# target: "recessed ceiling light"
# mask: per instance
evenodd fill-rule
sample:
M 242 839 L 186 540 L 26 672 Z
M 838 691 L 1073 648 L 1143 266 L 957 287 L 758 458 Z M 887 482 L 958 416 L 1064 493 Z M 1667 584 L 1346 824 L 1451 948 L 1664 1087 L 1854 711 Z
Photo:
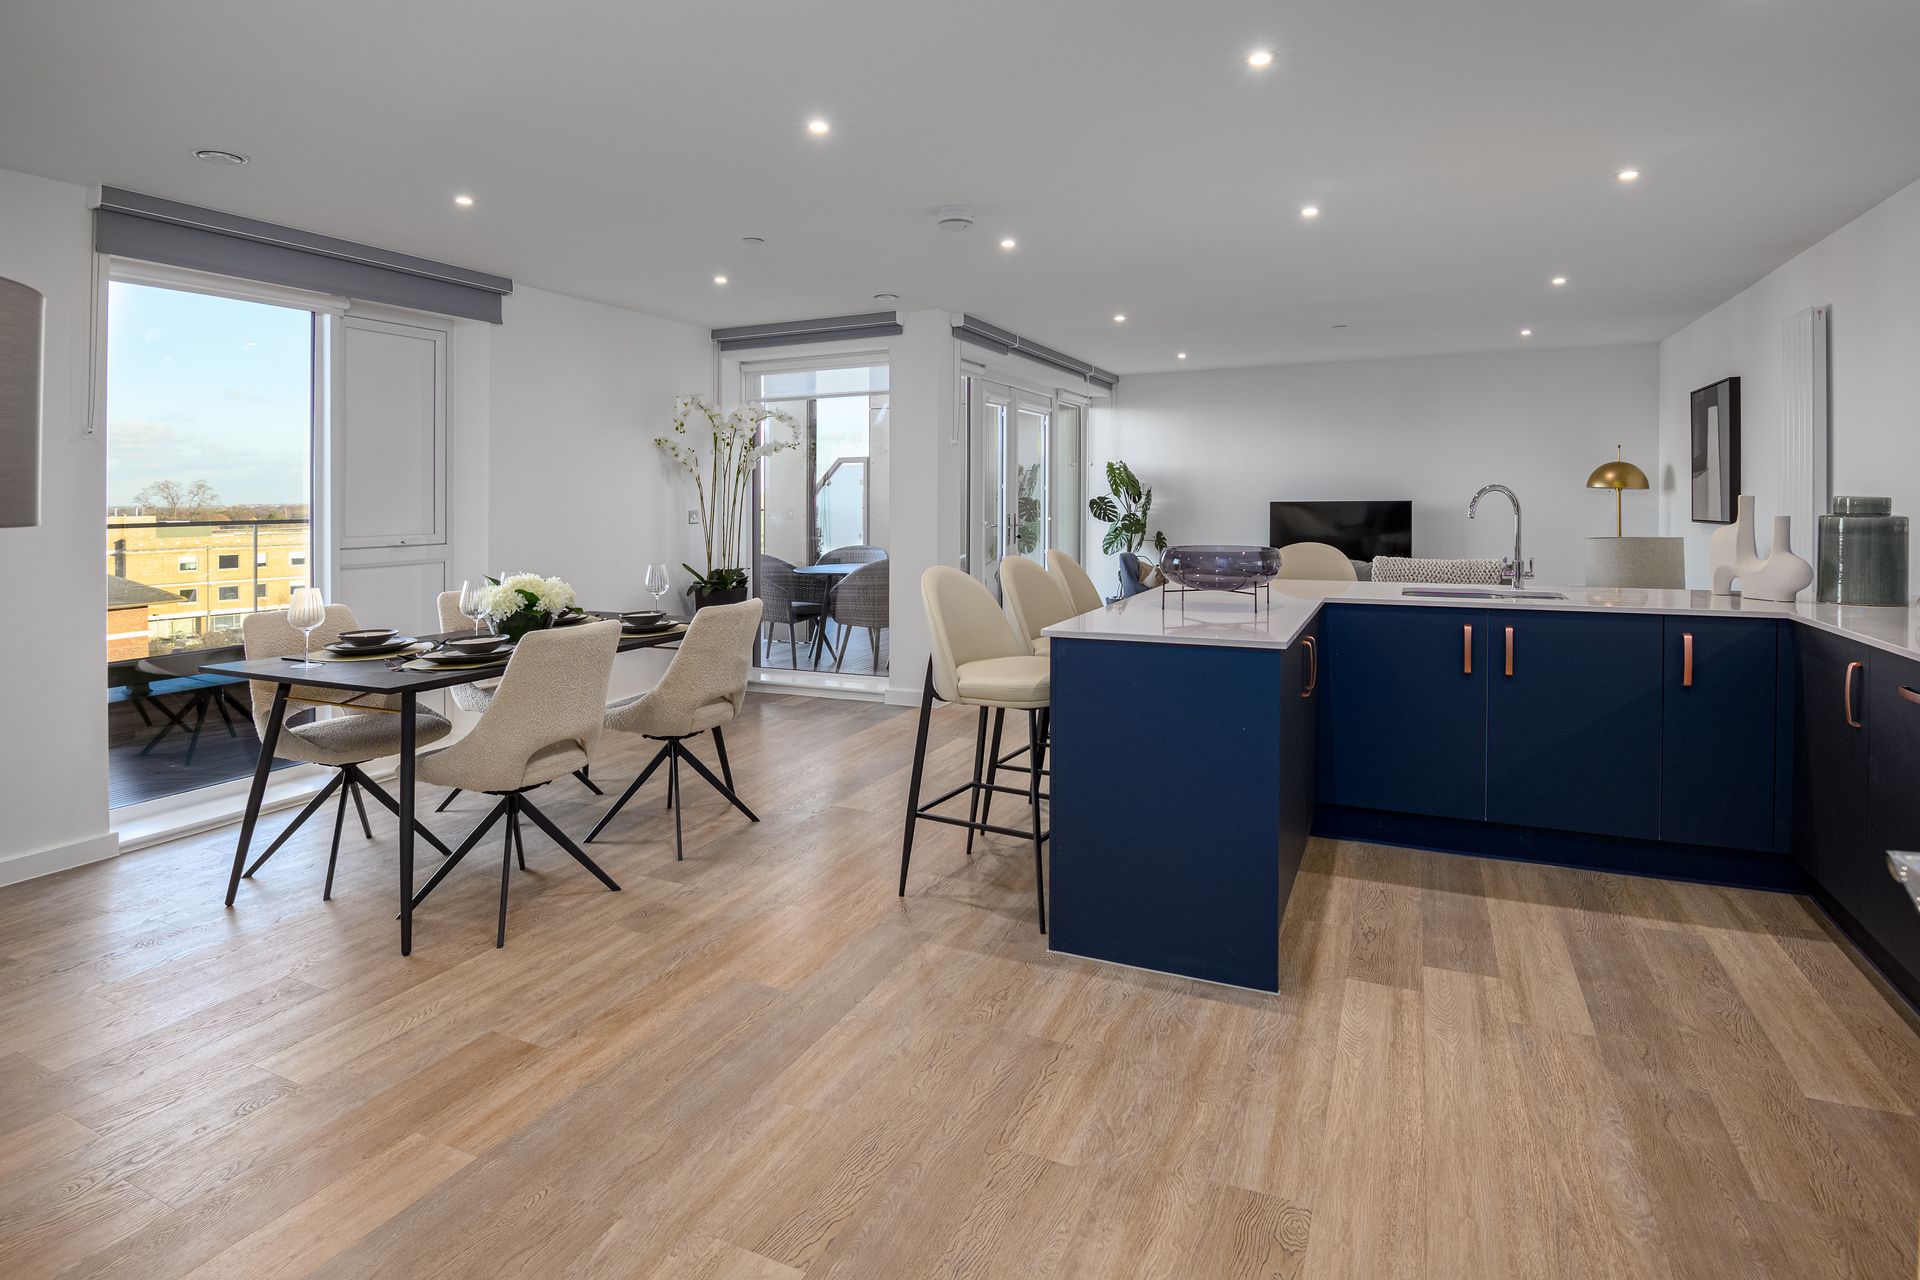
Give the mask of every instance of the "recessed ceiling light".
M 883 292 L 873 295 L 874 300 L 885 301 L 897 301 L 899 297 L 897 293 Z
M 742 238 L 742 243 L 747 245 L 754 246 L 760 245 L 765 243 L 764 238 L 759 236 L 747 236 Z
M 1124 323 L 1128 317 L 1123 313 L 1116 313 L 1113 317 L 1113 321 L 1116 323 Z
M 1017 246 L 1016 241 L 1012 238 L 1003 238 L 999 243 L 999 247 L 1004 250 L 1014 250 Z
M 1248 56 L 1247 61 L 1250 66 L 1256 68 L 1265 68 L 1273 62 L 1273 53 L 1269 50 L 1261 49 L 1251 52 Z
M 208 148 L 195 150 L 193 153 L 196 158 L 209 163 L 233 166 L 246 165 L 249 161 L 249 157 L 241 153 L 221 149 Z
M 463 207 L 471 207 L 474 203 L 474 197 L 468 194 L 458 194 L 453 197 L 454 204 Z
M 817 136 L 825 135 L 830 132 L 831 125 L 825 119 L 816 118 L 808 121 L 807 128 L 810 133 Z
M 1618 172 L 1616 176 L 1618 181 L 1622 183 L 1632 183 L 1638 180 L 1641 175 L 1640 171 L 1636 169 L 1625 169 Z
M 713 283 L 717 285 L 726 285 L 729 281 L 728 277 L 724 275 L 717 275 L 713 277 Z
M 1519 336 L 1523 337 L 1523 338 L 1532 336 L 1533 331 L 1529 328 L 1524 328 L 1519 331 Z
M 1311 220 L 1317 218 L 1320 213 L 1320 209 L 1316 206 L 1310 205 L 1303 207 L 1300 211 L 1300 216 L 1304 219 Z
M 1551 279 L 1550 283 L 1554 286 L 1564 286 L 1567 282 L 1566 276 L 1556 276 Z
M 1188 353 L 1183 351 L 1176 353 L 1176 359 L 1180 360 L 1184 360 L 1188 358 Z

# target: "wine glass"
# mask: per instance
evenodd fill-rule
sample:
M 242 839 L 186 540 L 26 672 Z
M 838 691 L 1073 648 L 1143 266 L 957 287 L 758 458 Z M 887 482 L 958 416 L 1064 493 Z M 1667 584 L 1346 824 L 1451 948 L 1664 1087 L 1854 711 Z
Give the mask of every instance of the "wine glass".
M 645 588 L 654 598 L 656 610 L 660 609 L 661 602 L 670 590 L 670 582 L 667 565 L 663 563 L 653 563 L 646 567 L 644 581 Z
M 483 580 L 464 580 L 459 597 L 458 604 L 459 612 L 471 622 L 475 637 L 483 634 L 481 623 L 488 610 L 489 583 Z
M 289 624 L 303 633 L 304 660 L 293 665 L 297 667 L 312 668 L 322 666 L 311 659 L 311 633 L 326 621 L 326 607 L 321 591 L 312 587 L 302 587 L 292 593 L 288 613 Z

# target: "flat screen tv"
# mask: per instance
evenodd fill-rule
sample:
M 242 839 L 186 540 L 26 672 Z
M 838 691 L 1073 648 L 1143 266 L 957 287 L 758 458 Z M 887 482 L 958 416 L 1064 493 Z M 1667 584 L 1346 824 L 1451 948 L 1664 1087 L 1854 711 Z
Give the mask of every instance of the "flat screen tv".
M 1351 559 L 1367 561 L 1378 555 L 1408 556 L 1412 554 L 1411 500 L 1357 500 L 1353 501 L 1277 501 L 1270 503 L 1270 546 L 1282 547 L 1295 542 L 1323 542 L 1338 548 Z

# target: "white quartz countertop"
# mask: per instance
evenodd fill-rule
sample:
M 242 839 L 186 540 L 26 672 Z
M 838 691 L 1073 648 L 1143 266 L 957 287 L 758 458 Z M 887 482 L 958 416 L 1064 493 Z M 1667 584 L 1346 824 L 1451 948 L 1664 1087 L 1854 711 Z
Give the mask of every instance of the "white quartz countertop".
M 1394 605 L 1414 607 L 1636 613 L 1793 619 L 1904 657 L 1920 659 L 1920 610 L 1904 606 L 1875 608 L 1803 602 L 1746 601 L 1741 596 L 1716 596 L 1704 591 L 1584 588 L 1529 585 L 1528 592 L 1559 592 L 1565 599 L 1520 598 L 1499 594 L 1493 599 L 1409 596 L 1403 592 L 1414 584 L 1275 580 L 1256 605 L 1253 596 L 1210 592 L 1168 594 L 1157 588 L 1046 628 L 1044 634 L 1056 638 L 1267 648 L 1288 648 L 1327 603 Z

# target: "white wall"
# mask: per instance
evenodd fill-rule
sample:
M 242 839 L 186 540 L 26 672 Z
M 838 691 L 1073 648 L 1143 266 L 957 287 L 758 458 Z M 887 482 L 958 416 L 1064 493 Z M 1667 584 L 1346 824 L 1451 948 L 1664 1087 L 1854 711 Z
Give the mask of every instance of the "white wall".
M 1126 377 L 1120 385 L 1117 408 L 1092 414 L 1088 448 L 1096 477 L 1108 458 L 1123 457 L 1155 492 L 1152 521 L 1174 543 L 1267 544 L 1270 500 L 1413 499 L 1415 554 L 1438 557 L 1497 557 L 1511 553 L 1512 527 L 1505 502 L 1496 498 L 1470 523 L 1466 505 L 1480 485 L 1498 481 L 1517 491 L 1525 511 L 1525 548 L 1541 584 L 1579 584 L 1584 578 L 1584 538 L 1613 533 L 1612 495 L 1585 490 L 1585 476 L 1623 443 L 1626 457 L 1651 469 L 1657 453 L 1656 348 L 1647 345 L 1357 361 Z M 1652 535 L 1658 522 L 1651 494 L 1628 494 L 1626 532 Z M 1097 555 L 1100 525 L 1089 530 L 1089 565 L 1103 591 L 1115 590 L 1111 559 Z M 1105 492 L 1102 478 L 1089 493 Z
M 666 562 L 677 587 L 686 586 L 682 562 L 703 566 L 700 529 L 685 523 L 686 510 L 696 505 L 690 481 L 652 441 L 668 427 L 676 395 L 713 392 L 713 345 L 705 330 L 629 310 L 519 286 L 505 302 L 504 324 L 492 333 L 489 366 L 489 456 L 486 564 L 492 573 L 528 571 L 565 577 L 590 608 L 652 607 L 642 582 L 648 561 Z M 651 653 L 622 656 L 612 692 L 619 697 L 648 687 L 666 660 Z
M 0 597 L 12 603 L 17 620 L 4 630 L 0 653 L 12 678 L 4 700 L 7 731 L 0 743 L 0 885 L 111 855 L 117 846 L 107 827 L 103 596 L 104 433 L 90 433 L 92 293 L 91 220 L 84 188 L 0 170 L 0 273 L 46 295 L 40 527 L 0 530 Z
M 1892 496 L 1898 513 L 1920 518 L 1920 184 L 1915 182 L 1660 344 L 1660 499 L 1664 531 L 1687 537 L 1689 583 L 1707 586 L 1707 542 L 1715 526 L 1691 522 L 1688 477 L 1690 451 L 1689 392 L 1728 376 L 1742 377 L 1742 492 L 1756 495 L 1763 554 L 1773 515 L 1779 513 L 1779 439 L 1783 320 L 1811 306 L 1830 305 L 1831 476 L 1834 493 Z M 1814 530 L 1793 530 L 1794 549 L 1812 561 Z M 1913 559 L 1913 591 L 1920 591 L 1920 559 Z

